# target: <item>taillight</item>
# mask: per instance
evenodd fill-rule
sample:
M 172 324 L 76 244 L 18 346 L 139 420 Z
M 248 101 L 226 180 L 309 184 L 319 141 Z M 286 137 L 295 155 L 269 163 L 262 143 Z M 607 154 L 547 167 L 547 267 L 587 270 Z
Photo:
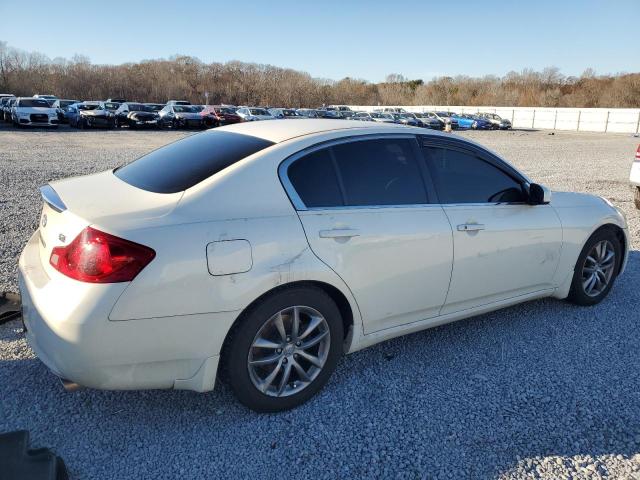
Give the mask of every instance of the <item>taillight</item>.
M 92 283 L 108 283 L 125 282 L 133 280 L 140 271 L 154 259 L 156 253 L 153 249 L 100 231 L 88 226 L 70 243 L 66 246 L 53 248 L 50 258 L 50 264 L 59 271 L 69 277 L 80 281 Z
M 640 162 L 640 145 L 639 145 L 636 151 L 635 158 L 635 162 Z

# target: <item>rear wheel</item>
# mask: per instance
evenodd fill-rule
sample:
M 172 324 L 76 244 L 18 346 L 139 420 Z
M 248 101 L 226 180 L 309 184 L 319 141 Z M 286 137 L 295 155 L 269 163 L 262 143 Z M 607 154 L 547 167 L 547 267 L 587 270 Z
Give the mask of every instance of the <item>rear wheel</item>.
M 250 309 L 231 334 L 225 347 L 224 358 L 227 379 L 238 400 L 249 408 L 259 412 L 272 412 L 290 409 L 302 404 L 317 393 L 328 380 L 342 353 L 343 329 L 341 316 L 339 310 L 331 298 L 321 290 L 313 287 L 295 287 L 277 293 L 262 300 Z
M 635 207 L 638 209 L 640 209 L 640 186 L 635 187 L 634 198 Z
M 604 228 L 595 232 L 585 244 L 576 264 L 570 292 L 568 298 L 572 302 L 582 306 L 595 305 L 604 299 L 610 291 L 617 276 L 622 256 L 622 247 L 615 232 L 612 228 Z

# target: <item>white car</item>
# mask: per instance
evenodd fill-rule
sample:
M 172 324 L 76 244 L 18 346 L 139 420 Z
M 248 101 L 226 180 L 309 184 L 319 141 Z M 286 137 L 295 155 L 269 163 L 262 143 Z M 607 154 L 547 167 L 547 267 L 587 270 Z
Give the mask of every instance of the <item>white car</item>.
M 52 182 L 41 189 L 44 202 L 39 228 L 32 236 L 19 259 L 19 280 L 27 340 L 42 361 L 71 388 L 79 385 L 103 389 L 186 389 L 202 392 L 212 389 L 221 371 L 240 401 L 256 411 L 276 411 L 294 407 L 312 397 L 326 383 L 341 356 L 394 337 L 542 297 L 568 298 L 581 306 L 601 302 L 625 266 L 629 241 L 624 215 L 603 198 L 585 194 L 552 192 L 533 182 L 495 154 L 471 141 L 418 128 L 358 121 L 310 119 L 298 122 L 251 122 L 217 128 L 179 140 L 115 170 Z
M 634 162 L 633 162 L 630 174 L 630 181 L 634 189 L 634 202 L 637 209 L 640 209 L 640 144 L 636 150 L 635 157 Z
M 57 109 L 50 106 L 47 100 L 43 98 L 25 97 L 18 97 L 11 110 L 12 123 L 16 126 L 25 126 L 50 127 L 57 128 L 59 124 Z
M 244 121 L 273 120 L 277 119 L 267 110 L 262 108 L 248 107 L 241 107 L 236 110 L 236 114 L 243 118 Z

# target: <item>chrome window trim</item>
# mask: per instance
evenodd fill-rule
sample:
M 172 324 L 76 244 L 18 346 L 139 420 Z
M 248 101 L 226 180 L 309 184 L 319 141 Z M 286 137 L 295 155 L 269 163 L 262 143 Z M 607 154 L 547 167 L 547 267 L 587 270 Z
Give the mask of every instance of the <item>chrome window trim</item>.
M 301 150 L 293 154 L 280 163 L 278 170 L 278 175 L 282 184 L 294 207 L 298 211 L 348 210 L 357 209 L 370 209 L 419 207 L 428 206 L 433 206 L 436 204 L 413 204 L 391 205 L 344 206 L 324 207 L 307 207 L 298 194 L 287 175 L 287 171 L 290 165 L 302 157 L 314 152 L 337 145 L 361 141 L 393 138 L 398 139 L 408 139 L 417 142 L 416 134 L 398 133 L 378 133 L 376 134 L 365 134 L 346 137 L 324 141 Z M 419 162 L 419 158 L 415 159 Z
M 65 204 L 51 185 L 48 184 L 41 187 L 40 188 L 41 195 L 44 202 L 48 204 L 51 208 L 58 212 L 64 212 L 67 208 Z

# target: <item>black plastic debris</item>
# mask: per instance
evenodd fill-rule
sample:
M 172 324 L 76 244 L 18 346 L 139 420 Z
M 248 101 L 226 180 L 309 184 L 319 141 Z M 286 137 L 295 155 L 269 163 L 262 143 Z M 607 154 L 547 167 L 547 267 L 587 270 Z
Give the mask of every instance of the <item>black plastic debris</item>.
M 0 434 L 0 479 L 5 480 L 68 480 L 68 475 L 64 461 L 47 448 L 28 449 L 29 432 L 23 430 Z
M 21 314 L 20 312 L 21 304 L 20 296 L 16 294 L 8 292 L 2 292 L 0 295 L 0 325 L 9 321 L 20 318 Z

